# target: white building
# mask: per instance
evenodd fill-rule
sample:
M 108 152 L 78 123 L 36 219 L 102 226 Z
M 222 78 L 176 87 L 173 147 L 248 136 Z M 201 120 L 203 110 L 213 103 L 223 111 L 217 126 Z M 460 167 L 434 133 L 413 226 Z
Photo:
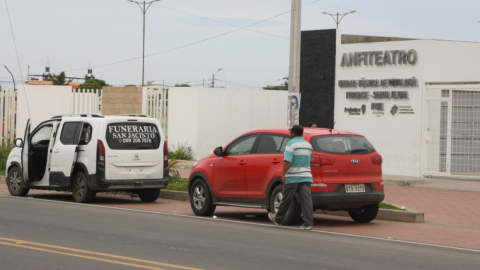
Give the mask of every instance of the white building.
M 335 36 L 335 52 L 333 88 L 331 84 L 319 91 L 334 91 L 333 121 L 335 129 L 345 130 L 359 133 L 367 137 L 383 157 L 383 174 L 414 176 L 476 177 L 480 177 L 480 44 L 475 42 L 429 40 L 343 35 L 337 30 L 318 31 L 319 35 Z M 303 101 L 309 98 L 309 88 L 301 85 Z M 332 65 L 319 67 L 319 72 L 328 72 Z M 302 49 L 309 53 L 309 44 L 302 44 Z M 310 66 L 302 64 L 302 72 Z M 301 42 L 310 43 L 308 37 Z M 303 76 L 301 80 L 309 80 L 308 76 Z M 306 35 L 314 36 L 314 30 Z M 302 52 L 302 60 L 307 56 Z M 304 103 L 302 109 L 309 105 Z M 300 119 L 305 116 L 301 112 Z

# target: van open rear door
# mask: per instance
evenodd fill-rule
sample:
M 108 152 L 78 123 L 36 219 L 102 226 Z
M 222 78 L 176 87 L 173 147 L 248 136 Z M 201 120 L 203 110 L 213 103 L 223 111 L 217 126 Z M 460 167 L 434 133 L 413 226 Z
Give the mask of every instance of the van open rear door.
M 50 185 L 65 186 L 70 184 L 70 178 L 72 170 L 76 160 L 78 148 L 77 149 L 79 143 L 81 134 L 83 127 L 83 122 L 77 121 L 70 122 L 64 122 L 60 127 L 52 148 L 50 168 Z

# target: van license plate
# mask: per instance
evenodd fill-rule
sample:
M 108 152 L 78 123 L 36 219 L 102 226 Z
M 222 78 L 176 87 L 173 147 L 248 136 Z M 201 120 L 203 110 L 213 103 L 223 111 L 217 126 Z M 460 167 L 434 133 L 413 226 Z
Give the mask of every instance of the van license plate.
M 346 193 L 350 193 L 365 192 L 365 185 L 363 184 L 345 184 L 345 189 Z

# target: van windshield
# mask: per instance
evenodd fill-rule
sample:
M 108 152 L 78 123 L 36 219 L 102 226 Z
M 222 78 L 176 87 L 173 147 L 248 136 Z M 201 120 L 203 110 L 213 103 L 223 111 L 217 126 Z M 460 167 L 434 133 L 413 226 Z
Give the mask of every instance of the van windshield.
M 375 152 L 374 148 L 365 138 L 360 136 L 344 135 L 330 135 L 326 136 L 321 136 L 315 137 L 311 139 L 311 144 L 314 150 L 314 151 L 327 153 L 347 155 L 348 154 L 367 154 Z
M 151 123 L 131 122 L 123 122 L 119 123 L 112 123 L 107 126 L 106 135 L 106 140 L 110 149 L 134 150 L 149 149 L 158 149 L 160 144 L 160 136 L 156 125 Z

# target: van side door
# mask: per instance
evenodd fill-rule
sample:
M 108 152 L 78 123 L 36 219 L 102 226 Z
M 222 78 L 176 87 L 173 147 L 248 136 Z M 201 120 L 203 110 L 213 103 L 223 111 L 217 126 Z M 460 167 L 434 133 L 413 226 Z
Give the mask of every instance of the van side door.
M 29 140 L 30 128 L 31 124 L 30 119 L 29 120 L 28 118 L 23 141 L 22 156 L 21 160 L 22 162 L 22 172 L 23 176 L 24 184 L 27 184 L 29 180 L 28 173 L 28 168 L 29 144 Z
M 54 143 L 51 149 L 50 172 L 50 186 L 70 186 L 70 181 L 71 173 L 75 164 L 80 137 L 83 127 L 83 122 L 77 121 L 68 122 L 66 121 L 61 123 Z

